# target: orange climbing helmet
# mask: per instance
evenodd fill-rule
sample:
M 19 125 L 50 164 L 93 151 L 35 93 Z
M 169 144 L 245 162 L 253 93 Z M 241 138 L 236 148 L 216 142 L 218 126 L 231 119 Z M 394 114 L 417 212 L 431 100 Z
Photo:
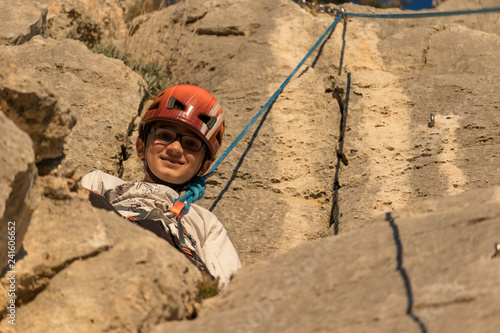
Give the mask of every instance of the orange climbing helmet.
M 224 113 L 217 100 L 208 92 L 202 88 L 190 85 L 177 85 L 169 88 L 162 92 L 153 102 L 146 112 L 141 121 L 139 129 L 139 137 L 144 139 L 148 129 L 155 121 L 169 121 L 185 125 L 199 135 L 204 142 L 207 149 L 208 159 L 213 161 L 222 143 L 225 128 Z

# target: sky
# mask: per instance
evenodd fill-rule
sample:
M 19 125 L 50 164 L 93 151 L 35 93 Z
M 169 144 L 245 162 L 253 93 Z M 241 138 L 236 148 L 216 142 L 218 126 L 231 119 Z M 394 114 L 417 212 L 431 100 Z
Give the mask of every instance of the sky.
M 414 10 L 425 9 L 433 8 L 432 4 L 432 0 L 413 0 L 408 4 L 403 4 L 403 8 L 406 9 Z M 380 2 L 384 2 L 386 0 L 377 0 Z M 297 0 L 292 0 L 295 2 L 297 2 Z M 355 4 L 358 1 L 354 1 Z
M 403 9 L 416 10 L 433 8 L 432 4 L 432 0 L 411 0 L 410 3 L 403 3 Z M 388 0 L 376 0 L 379 2 L 385 2 Z M 354 3 L 358 3 L 358 1 L 353 1 Z
M 425 9 L 433 8 L 432 4 L 432 0 L 412 0 L 410 4 L 403 4 L 403 8 L 412 10 Z

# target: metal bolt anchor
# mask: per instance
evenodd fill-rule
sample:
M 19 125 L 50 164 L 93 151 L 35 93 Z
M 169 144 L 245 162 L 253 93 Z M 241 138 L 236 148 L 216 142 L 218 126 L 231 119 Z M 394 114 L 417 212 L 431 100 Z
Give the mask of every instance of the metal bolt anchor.
M 429 121 L 428 126 L 430 127 L 434 127 L 435 125 L 435 115 L 432 113 L 431 112 Z
M 496 257 L 500 257 L 500 242 L 496 242 L 494 246 L 495 246 L 495 253 L 492 257 L 492 258 Z
M 345 10 L 343 6 L 340 6 L 340 14 L 342 17 L 344 21 L 344 24 L 347 24 L 347 15 Z

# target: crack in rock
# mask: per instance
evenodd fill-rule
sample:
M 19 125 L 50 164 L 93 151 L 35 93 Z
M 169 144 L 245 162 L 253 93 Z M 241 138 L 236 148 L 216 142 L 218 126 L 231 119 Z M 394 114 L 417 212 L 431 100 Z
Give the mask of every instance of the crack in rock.
M 434 27 L 431 28 L 435 30 L 434 31 L 428 34 L 424 39 L 425 43 L 426 43 L 427 47 L 423 49 L 422 54 L 422 65 L 420 69 L 421 71 L 427 64 L 427 62 L 428 58 L 427 58 L 429 50 L 430 50 L 430 41 L 433 36 L 439 32 L 446 29 L 443 28 L 441 29 Z
M 228 27 L 204 28 L 198 28 L 195 32 L 199 35 L 204 35 L 227 36 L 243 36 L 246 34 L 245 33 L 234 26 L 230 26 Z
M 458 297 L 450 301 L 439 302 L 435 303 L 423 304 L 415 306 L 415 309 L 422 310 L 420 309 L 437 308 L 442 308 L 447 306 L 452 305 L 463 303 L 469 303 L 474 301 L 476 299 L 473 297 Z
M 20 45 L 28 42 L 35 36 L 39 35 L 44 36 L 46 32 L 47 28 L 47 18 L 48 10 L 47 8 L 43 8 L 39 11 L 41 11 L 41 15 L 39 20 L 31 25 L 29 27 L 30 32 L 25 35 L 19 35 L 12 43 L 12 45 Z
M 34 275 L 30 275 L 25 277 L 21 277 L 19 285 L 28 287 L 22 288 L 20 286 L 17 298 L 18 308 L 32 301 L 43 291 L 47 288 L 51 280 L 59 273 L 78 260 L 86 260 L 97 256 L 102 253 L 110 250 L 114 246 L 107 245 L 98 248 L 88 254 L 70 258 L 58 265 L 50 267 L 37 267 L 34 271 Z M 7 311 L 4 308 L 0 314 L 0 322 L 6 317 Z
M 124 162 L 128 160 L 135 150 L 134 147 L 134 142 L 130 139 L 133 135 L 135 129 L 134 127 L 136 122 L 138 118 L 140 118 L 146 102 L 148 98 L 148 94 L 144 94 L 142 98 L 137 111 L 137 115 L 133 116 L 128 125 L 125 136 L 124 142 L 120 147 L 120 151 L 121 152 L 117 153 L 118 159 L 118 167 L 117 174 L 118 172 L 118 177 L 122 178 L 125 170 Z

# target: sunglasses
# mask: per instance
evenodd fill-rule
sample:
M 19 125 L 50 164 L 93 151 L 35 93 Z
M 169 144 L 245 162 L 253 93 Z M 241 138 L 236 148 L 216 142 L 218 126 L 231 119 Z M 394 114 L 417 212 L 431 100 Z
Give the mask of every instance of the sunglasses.
M 180 142 L 182 147 L 187 150 L 194 152 L 200 151 L 204 144 L 201 140 L 193 136 L 187 135 L 182 135 L 177 133 L 172 130 L 165 128 L 158 128 L 152 129 L 148 132 L 148 135 L 154 131 L 154 136 L 155 140 L 165 144 L 170 144 L 180 138 Z

